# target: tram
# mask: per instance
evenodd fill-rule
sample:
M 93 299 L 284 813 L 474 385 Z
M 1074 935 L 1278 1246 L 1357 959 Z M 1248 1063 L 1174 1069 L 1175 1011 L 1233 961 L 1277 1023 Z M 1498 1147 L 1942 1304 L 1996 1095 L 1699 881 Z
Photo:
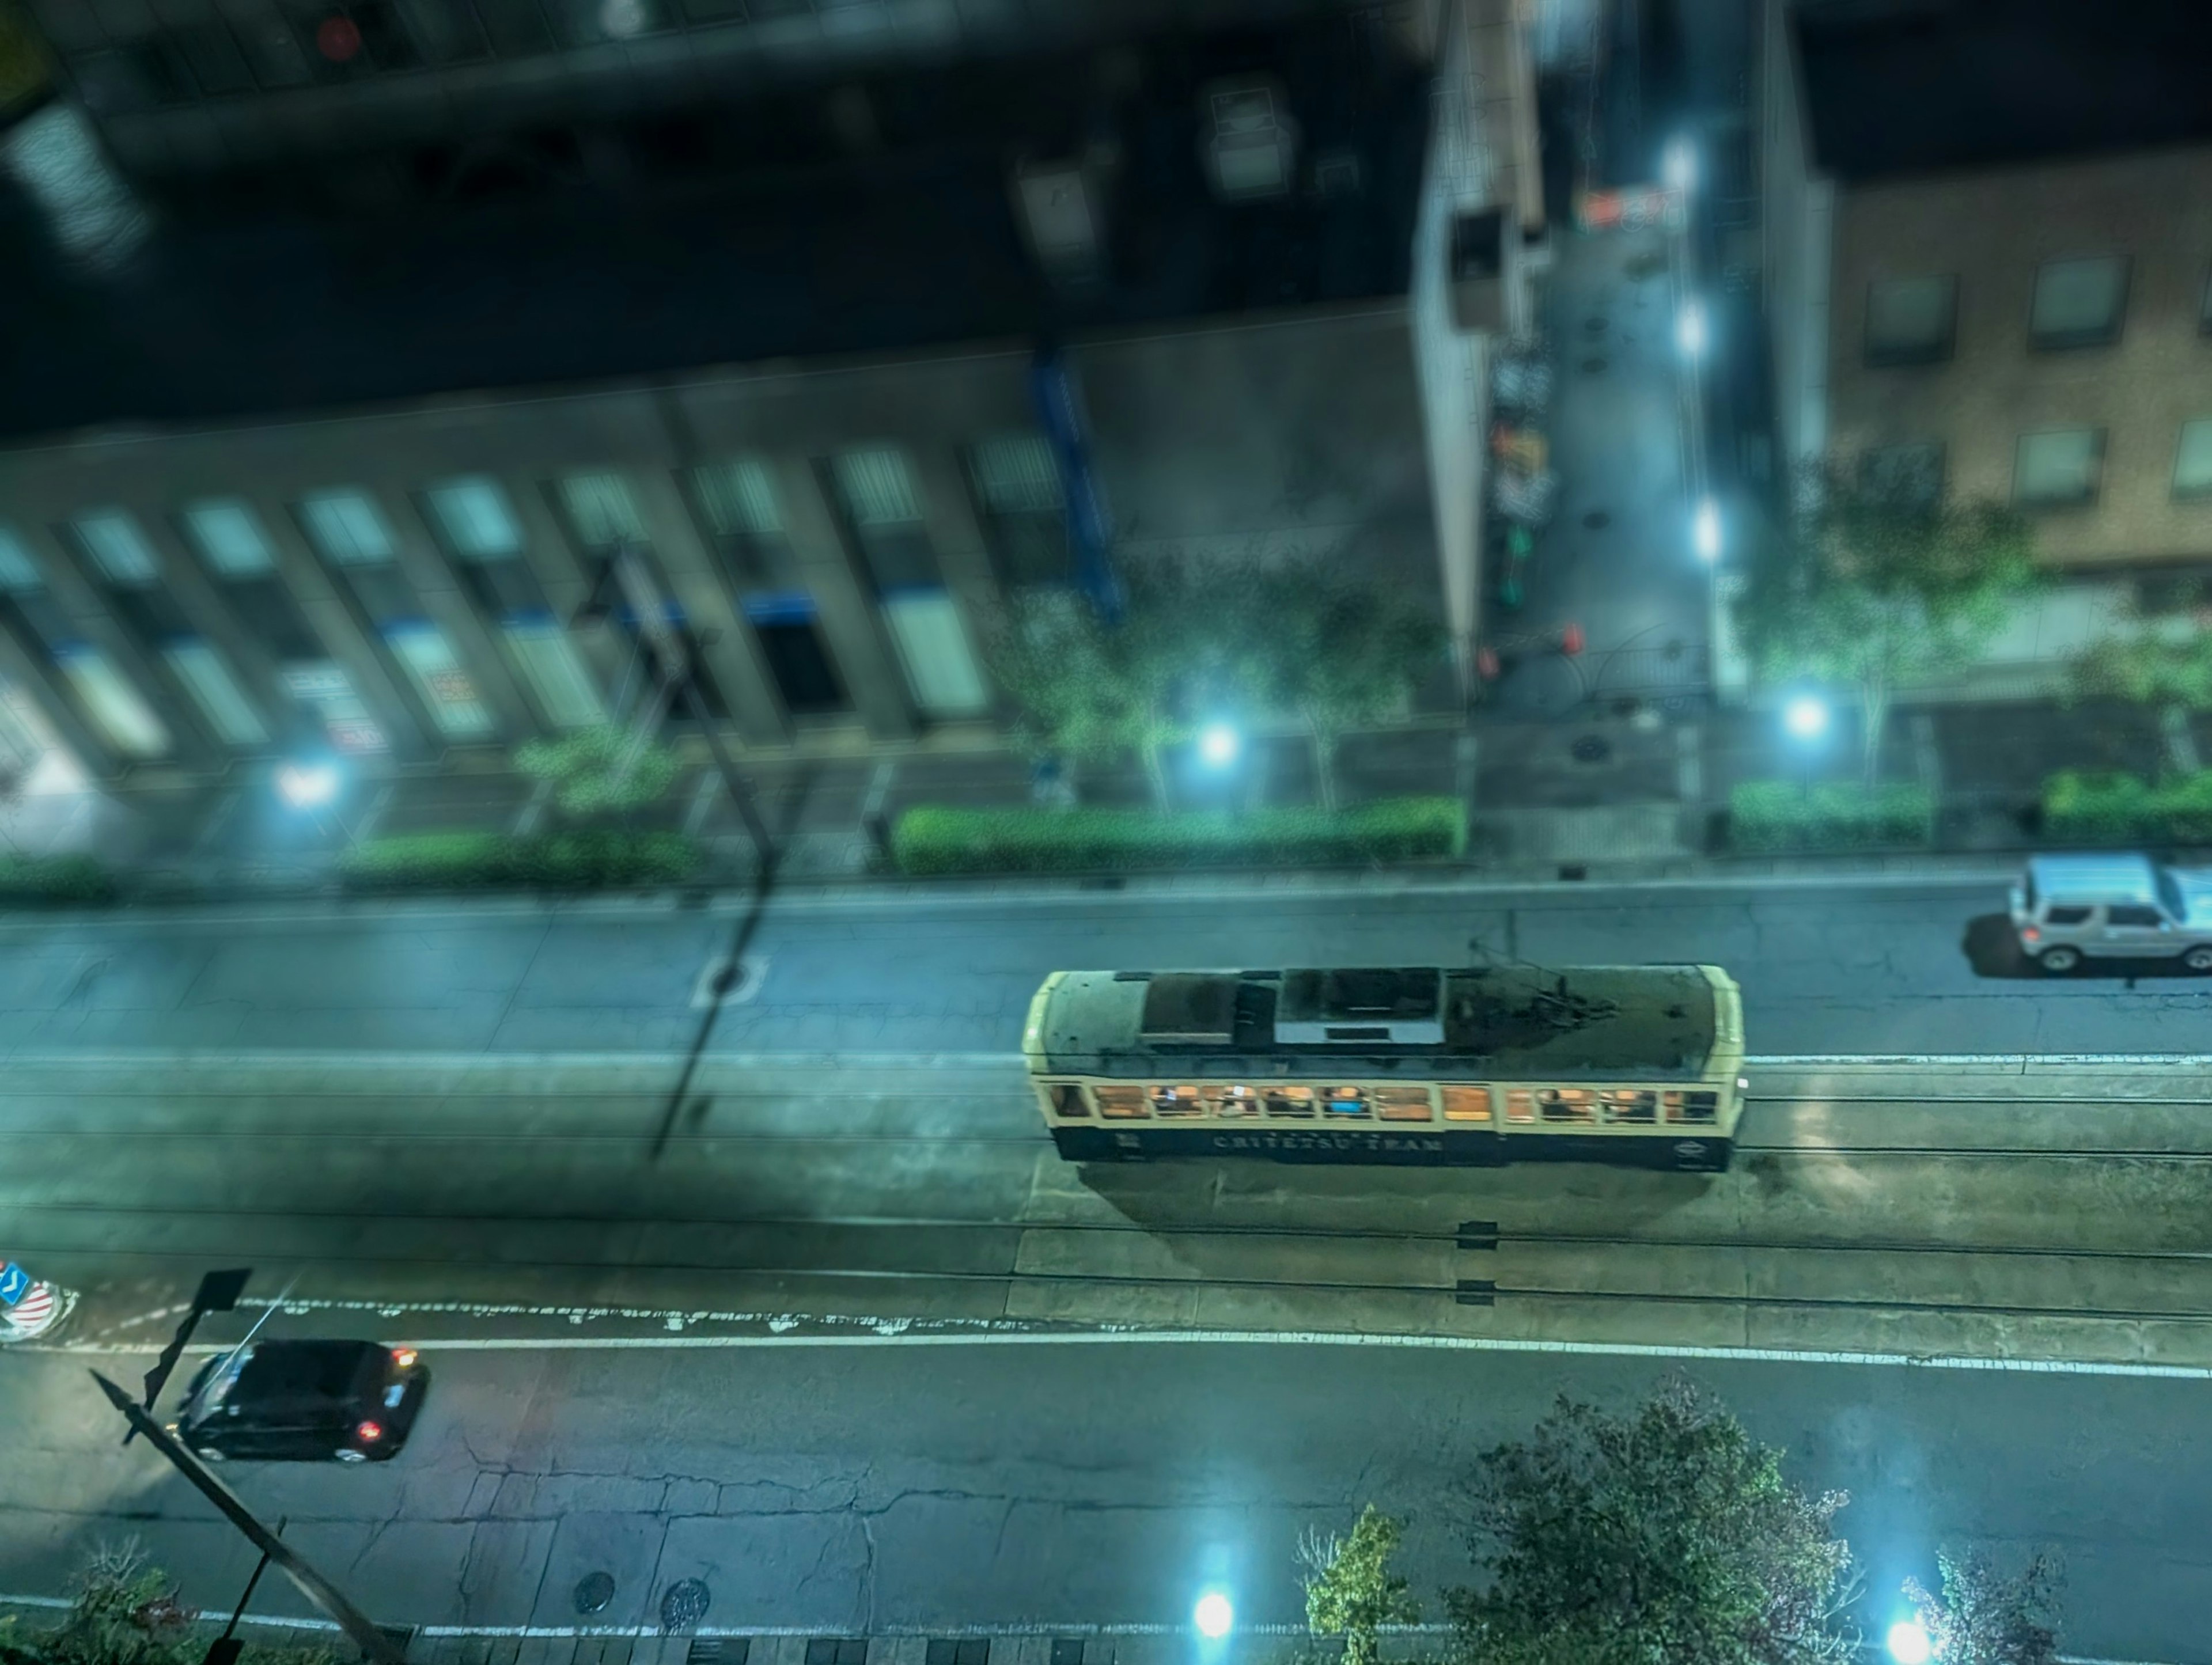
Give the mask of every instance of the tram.
M 1744 1042 L 1739 987 L 1721 968 L 1702 965 L 1545 968 L 1515 966 L 1182 971 L 1060 971 L 1048 975 L 1030 1005 L 1023 1048 L 1042 1115 L 1062 1158 L 1079 1162 L 1246 1157 L 1293 1163 L 1479 1165 L 1530 1159 L 1577 1159 L 1698 1171 L 1726 1168 L 1742 1102 Z

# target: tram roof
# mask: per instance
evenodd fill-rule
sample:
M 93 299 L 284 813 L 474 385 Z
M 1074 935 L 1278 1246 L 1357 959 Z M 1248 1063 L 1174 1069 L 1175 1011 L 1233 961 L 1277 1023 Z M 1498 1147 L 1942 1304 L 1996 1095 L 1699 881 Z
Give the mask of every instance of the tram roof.
M 1391 1060 L 1396 1072 L 1429 1060 L 1471 1060 L 1501 1078 L 1525 1079 L 1599 1076 L 1695 1077 L 1705 1070 L 1714 1048 L 1717 1023 L 1715 987 L 1700 966 L 1553 968 L 1518 966 L 1440 969 L 1442 1042 L 1423 1045 L 1378 1040 L 1316 1044 L 1286 1042 L 1277 1036 L 1278 997 L 1291 971 L 1066 972 L 1046 1007 L 1041 1040 L 1048 1068 L 1115 1074 L 1152 1059 L 1311 1058 L 1318 1066 L 1328 1060 Z M 1202 1006 L 1227 1015 L 1217 1035 L 1146 1035 L 1147 997 L 1155 981 L 1168 977 L 1179 984 L 1177 1005 Z M 1417 974 L 1398 969 L 1388 975 L 1401 981 Z

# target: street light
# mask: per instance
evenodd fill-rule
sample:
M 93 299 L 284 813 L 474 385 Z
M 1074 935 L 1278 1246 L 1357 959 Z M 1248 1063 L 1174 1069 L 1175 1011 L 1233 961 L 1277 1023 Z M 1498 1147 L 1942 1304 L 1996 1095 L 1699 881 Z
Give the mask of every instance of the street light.
M 1709 564 L 1717 561 L 1721 554 L 1723 542 L 1721 520 L 1717 504 L 1709 497 L 1698 501 L 1692 518 L 1692 538 L 1695 551 L 1700 559 Z
M 1200 1634 L 1207 1639 L 1218 1641 L 1226 1637 L 1232 1627 L 1234 1614 L 1232 1604 L 1226 1595 L 1218 1590 L 1209 1590 L 1200 1596 L 1194 1611 L 1194 1624 Z
M 1708 327 L 1705 309 L 1701 301 L 1693 297 L 1686 300 L 1680 307 L 1676 321 L 1677 345 L 1686 356 L 1694 360 L 1704 355 L 1708 342 Z
M 1917 1621 L 1904 1620 L 1892 1626 L 1887 1634 L 1886 1643 L 1888 1652 L 1898 1665 L 1927 1665 L 1932 1656 L 1932 1644 L 1925 1629 Z
M 1662 152 L 1662 182 L 1669 190 L 1687 193 L 1696 184 L 1697 160 L 1694 147 L 1686 137 L 1678 136 L 1667 143 Z
M 334 764 L 321 762 L 285 763 L 276 769 L 273 781 L 277 793 L 287 805 L 298 811 L 325 807 L 335 799 L 340 785 L 339 772 Z
M 1818 739 L 1826 732 L 1830 719 L 1830 711 L 1826 702 L 1815 695 L 1802 694 L 1790 699 L 1784 708 L 1783 720 L 1785 729 L 1795 739 L 1808 743 Z
M 1200 733 L 1198 744 L 1201 760 L 1212 768 L 1224 768 L 1235 761 L 1241 749 L 1241 736 L 1234 726 L 1225 722 L 1214 722 L 1206 726 Z

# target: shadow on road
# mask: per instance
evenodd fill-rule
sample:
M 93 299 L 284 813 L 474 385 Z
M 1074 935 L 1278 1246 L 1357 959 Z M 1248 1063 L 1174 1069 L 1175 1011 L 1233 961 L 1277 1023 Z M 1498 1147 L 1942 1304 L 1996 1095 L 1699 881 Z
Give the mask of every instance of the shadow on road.
M 2073 971 L 2057 975 L 2043 971 L 2021 949 L 2008 915 L 1992 914 L 1975 917 L 1967 923 L 1961 942 L 1961 951 L 1977 976 L 1996 979 L 2047 979 L 2053 981 L 2092 978 L 2104 981 L 2122 980 L 2131 985 L 2140 978 L 2202 981 L 2202 975 L 2189 970 L 2176 958 L 2139 959 L 2087 958 Z

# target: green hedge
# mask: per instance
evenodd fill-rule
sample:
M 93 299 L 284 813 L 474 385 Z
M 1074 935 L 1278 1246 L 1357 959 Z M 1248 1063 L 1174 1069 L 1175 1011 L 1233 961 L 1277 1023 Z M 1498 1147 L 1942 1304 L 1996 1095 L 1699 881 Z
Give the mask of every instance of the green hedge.
M 904 811 L 891 834 L 892 857 L 900 872 L 916 876 L 989 872 L 1069 872 L 1230 865 L 1316 866 L 1403 860 L 1459 854 L 1466 843 L 1465 817 L 1458 799 L 1438 796 L 1384 800 L 1334 811 L 1298 809 L 1165 813 L 1100 809 L 963 808 L 926 805 Z
M 1885 783 L 1870 791 L 1856 782 L 1822 781 L 1808 786 L 1797 781 L 1765 781 L 1740 783 L 1731 791 L 1728 840 L 1732 848 L 1744 852 L 1835 851 L 1929 843 L 1932 836 L 1933 805 L 1928 790 L 1913 783 Z
M 651 886 L 681 882 L 701 865 L 701 850 L 696 840 L 675 832 L 602 830 L 564 832 L 527 837 L 477 832 L 434 833 L 374 838 L 343 854 L 337 869 L 348 888 L 368 890 L 524 887 L 562 890 Z
M 2212 769 L 2152 781 L 2135 775 L 2065 770 L 2045 778 L 2041 794 L 2043 833 L 2056 842 L 2095 843 L 2212 844 Z
M 118 889 L 113 875 L 100 860 L 88 855 L 0 858 L 0 903 L 45 902 L 58 903 L 101 903 L 114 901 Z

